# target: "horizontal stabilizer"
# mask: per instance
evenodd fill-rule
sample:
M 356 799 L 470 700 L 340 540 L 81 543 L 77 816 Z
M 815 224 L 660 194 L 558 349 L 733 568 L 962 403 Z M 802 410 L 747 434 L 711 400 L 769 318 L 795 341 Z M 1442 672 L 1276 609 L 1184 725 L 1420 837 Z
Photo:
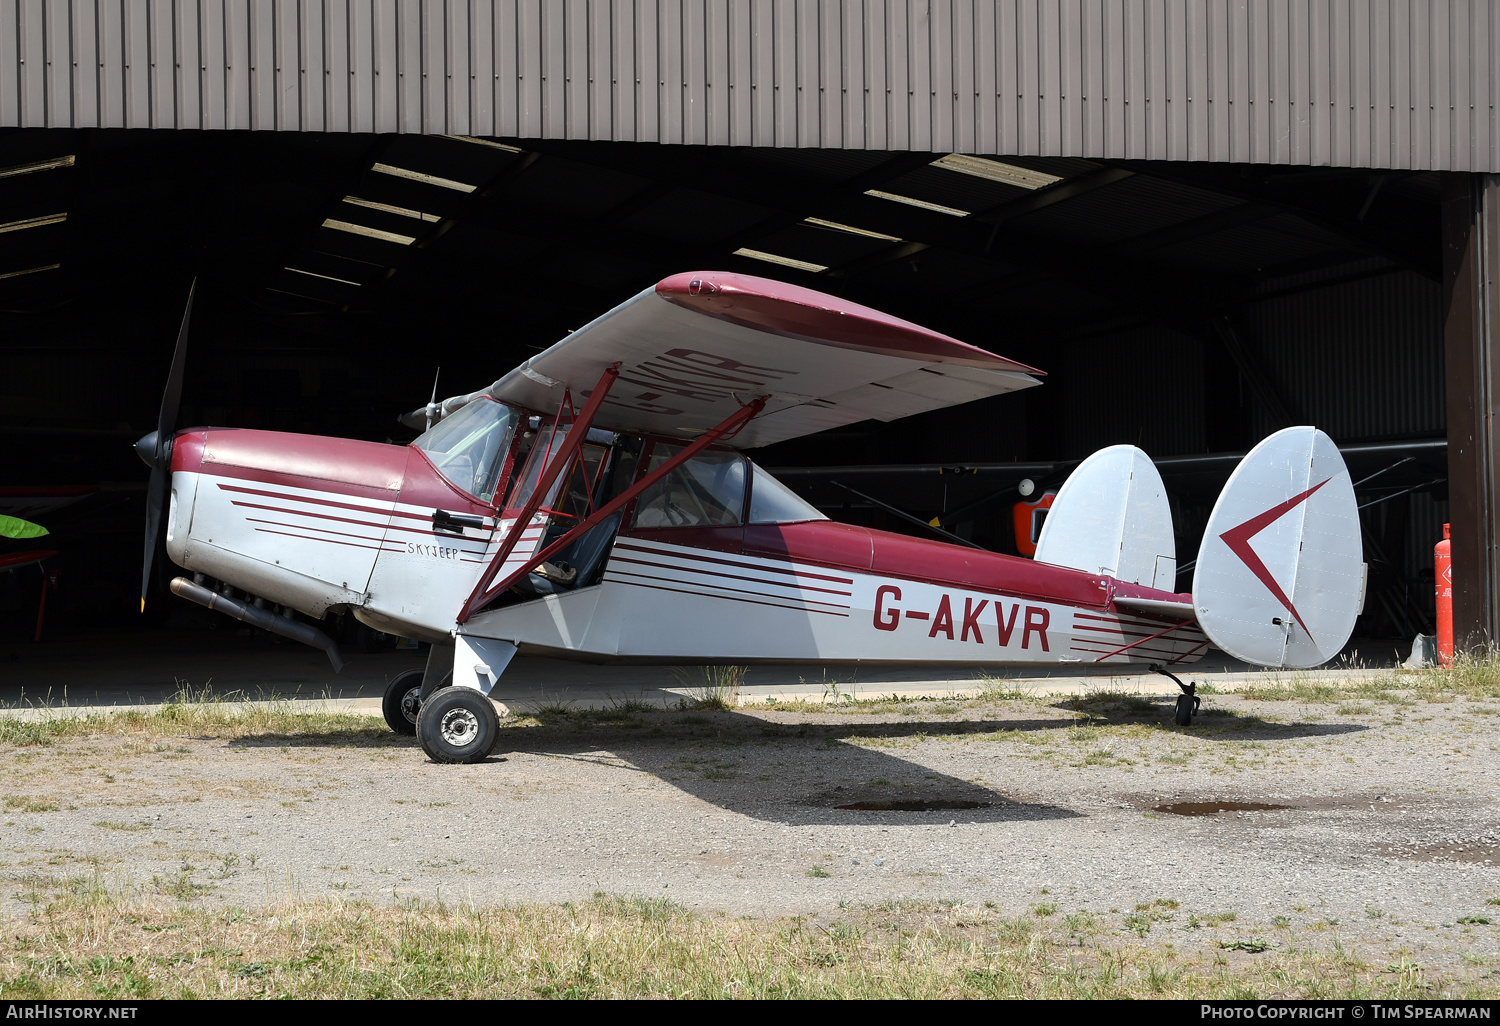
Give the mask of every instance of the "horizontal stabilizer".
M 1190 602 L 1127 596 L 1116 594 L 1111 601 L 1115 606 L 1129 609 L 1139 612 L 1190 620 L 1195 617 L 1195 606 Z
M 1073 471 L 1056 497 L 1044 523 L 1035 556 L 1036 561 L 1077 569 L 1168 592 L 1175 592 L 1176 562 L 1171 512 L 1160 475 L 1146 453 L 1131 445 L 1117 445 L 1095 452 Z
M 1260 666 L 1306 668 L 1324 664 L 1341 650 L 1351 633 L 1361 605 L 1364 577 L 1360 523 L 1351 480 L 1340 453 L 1329 436 L 1313 427 L 1292 427 L 1273 434 L 1248 453 L 1230 477 L 1209 518 L 1195 570 L 1193 593 L 1198 623 L 1216 646 L 1238 658 Z

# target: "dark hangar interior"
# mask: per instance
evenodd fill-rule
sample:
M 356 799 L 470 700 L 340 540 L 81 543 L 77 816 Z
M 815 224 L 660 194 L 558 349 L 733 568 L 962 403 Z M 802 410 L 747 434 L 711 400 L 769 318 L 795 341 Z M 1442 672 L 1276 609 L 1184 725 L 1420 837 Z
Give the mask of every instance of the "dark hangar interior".
M 77 490 L 74 500 L 50 513 L 60 581 L 47 615 L 54 637 L 136 625 L 146 473 L 130 445 L 153 425 L 190 281 L 198 284 L 179 426 L 214 424 L 409 441 L 396 415 L 438 398 L 475 389 L 671 272 L 707 268 L 776 277 L 882 309 L 1046 371 L 1043 387 L 889 424 L 869 422 L 751 454 L 818 501 L 833 517 L 918 534 L 922 529 L 826 483 L 863 466 L 902 467 L 859 479 L 867 493 L 922 520 L 968 510 L 946 527 L 985 546 L 1011 552 L 1010 507 L 1023 472 L 1055 488 L 1072 462 L 1107 444 L 1134 443 L 1162 461 L 1187 561 L 1230 462 L 1194 458 L 1242 451 L 1283 425 L 1316 423 L 1342 446 L 1374 446 L 1349 459 L 1356 478 L 1385 471 L 1359 490 L 1372 590 L 1357 636 L 1403 638 L 1432 630 L 1432 547 L 1447 516 L 1440 174 L 1434 172 L 805 149 L 756 149 L 613 142 L 296 132 L 25 129 L 0 132 L 0 415 L 6 490 Z M 7 643 L 29 638 L 39 582 L 19 572 L 0 582 L 0 620 Z M 153 624 L 167 618 L 167 560 L 158 558 Z

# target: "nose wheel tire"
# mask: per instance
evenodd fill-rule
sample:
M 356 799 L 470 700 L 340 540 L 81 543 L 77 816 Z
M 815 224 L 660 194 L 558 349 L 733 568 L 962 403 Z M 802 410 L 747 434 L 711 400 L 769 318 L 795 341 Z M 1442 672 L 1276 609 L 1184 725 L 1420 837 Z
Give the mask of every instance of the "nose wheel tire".
M 412 669 L 397 675 L 388 685 L 385 691 L 382 704 L 383 715 L 389 727 L 398 734 L 415 735 L 418 714 L 420 707 L 420 693 L 424 672 L 420 669 Z
M 419 712 L 418 737 L 423 749 L 433 761 L 441 763 L 477 763 L 488 757 L 498 740 L 498 716 L 494 707 L 487 697 L 471 688 L 449 688 L 442 690 L 423 703 Z

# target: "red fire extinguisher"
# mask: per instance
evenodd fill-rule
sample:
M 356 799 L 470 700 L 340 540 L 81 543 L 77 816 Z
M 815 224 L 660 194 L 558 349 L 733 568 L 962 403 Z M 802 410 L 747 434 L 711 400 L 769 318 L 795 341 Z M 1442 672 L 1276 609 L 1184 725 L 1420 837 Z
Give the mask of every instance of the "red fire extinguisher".
M 1435 547 L 1435 575 L 1438 661 L 1442 667 L 1451 667 L 1454 656 L 1454 644 L 1452 602 L 1452 580 L 1450 524 L 1443 524 L 1443 539 Z

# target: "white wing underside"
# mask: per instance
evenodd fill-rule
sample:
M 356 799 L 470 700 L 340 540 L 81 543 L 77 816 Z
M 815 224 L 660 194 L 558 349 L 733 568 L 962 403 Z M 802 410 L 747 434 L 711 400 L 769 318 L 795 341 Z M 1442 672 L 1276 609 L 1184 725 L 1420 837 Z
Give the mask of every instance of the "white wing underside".
M 669 279 L 613 309 L 495 382 L 487 394 L 530 409 L 547 412 L 557 409 L 566 387 L 579 408 L 606 368 L 618 363 L 621 372 L 598 416 L 596 426 L 619 431 L 691 438 L 708 430 L 757 397 L 769 396 L 764 410 L 731 443 L 738 448 L 755 447 L 869 419 L 887 421 L 1040 384 L 1030 368 L 884 314 L 811 291 L 748 276 L 701 273 L 706 285 L 692 295 Z

